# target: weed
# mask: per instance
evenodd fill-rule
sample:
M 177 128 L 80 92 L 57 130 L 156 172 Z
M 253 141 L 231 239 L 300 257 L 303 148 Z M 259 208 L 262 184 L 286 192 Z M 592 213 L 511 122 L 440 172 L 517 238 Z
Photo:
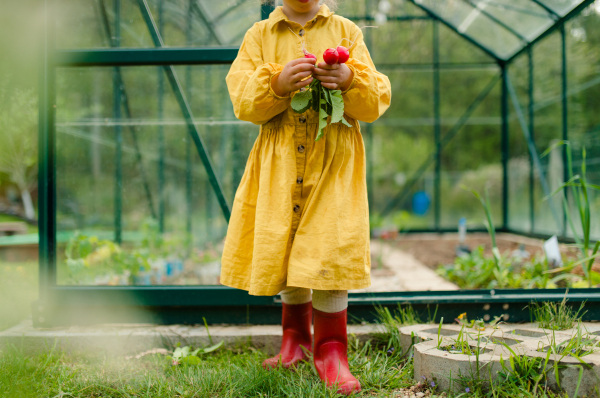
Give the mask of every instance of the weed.
M 579 213 L 579 219 L 581 230 L 581 234 L 576 230 L 573 218 L 569 209 L 569 204 L 566 195 L 562 195 L 563 208 L 570 228 L 580 250 L 580 260 L 576 265 L 581 263 L 585 276 L 588 281 L 588 287 L 592 287 L 592 266 L 600 248 L 600 241 L 597 241 L 593 248 L 591 246 L 591 219 L 590 202 L 588 193 L 590 189 L 600 190 L 600 186 L 592 184 L 587 180 L 586 173 L 586 150 L 584 146 L 582 152 L 581 173 L 576 175 L 572 160 L 572 147 L 568 141 L 560 141 L 547 149 L 542 155 L 542 157 L 547 155 L 554 149 L 563 145 L 566 147 L 567 163 L 567 168 L 569 179 L 547 197 L 545 199 L 554 196 L 560 192 L 566 192 L 569 187 L 573 198 L 576 208 Z
M 539 327 L 544 329 L 559 330 L 564 330 L 571 329 L 575 324 L 586 312 L 581 313 L 585 304 L 586 303 L 581 303 L 581 305 L 576 312 L 573 307 L 566 305 L 567 300 L 566 293 L 565 296 L 560 303 L 553 302 L 531 303 L 528 307 L 530 311 L 530 317 L 537 322 Z

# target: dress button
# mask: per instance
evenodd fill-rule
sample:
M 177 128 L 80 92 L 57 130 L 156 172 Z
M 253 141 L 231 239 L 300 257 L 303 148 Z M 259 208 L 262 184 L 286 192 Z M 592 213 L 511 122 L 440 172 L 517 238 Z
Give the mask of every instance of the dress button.
M 298 213 L 300 211 L 300 207 L 299 205 L 295 205 L 293 209 L 294 211 L 294 212 Z
M 299 35 L 301 36 L 304 36 L 305 32 L 304 29 L 302 29 L 299 31 Z
M 299 122 L 301 123 L 305 123 L 306 121 L 306 117 L 302 116 L 299 118 Z
M 305 149 L 306 148 L 302 145 L 299 145 L 297 149 L 298 149 L 298 152 L 303 153 Z
M 303 183 L 303 179 L 302 177 L 298 177 L 297 180 L 297 184 L 301 184 Z
M 307 88 L 305 87 L 303 87 L 298 91 L 303 92 L 307 91 Z

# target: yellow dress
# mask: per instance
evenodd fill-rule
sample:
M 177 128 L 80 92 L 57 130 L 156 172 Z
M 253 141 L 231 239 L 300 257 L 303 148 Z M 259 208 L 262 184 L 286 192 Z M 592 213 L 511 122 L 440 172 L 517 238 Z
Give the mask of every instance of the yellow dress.
M 275 295 L 288 286 L 327 290 L 346 290 L 370 287 L 369 219 L 367 195 L 365 149 L 358 121 L 372 122 L 385 112 L 391 101 L 391 89 L 388 77 L 376 71 L 363 39 L 362 31 L 351 21 L 334 14 L 323 4 L 317 15 L 304 26 L 289 20 L 278 6 L 268 19 L 257 23 L 249 29 L 226 79 L 236 118 L 261 125 L 260 133 L 253 147 L 235 197 L 222 258 L 221 284 L 249 291 L 250 295 Z M 281 72 L 285 63 L 303 56 L 300 36 L 304 39 L 307 50 L 316 55 L 320 63 L 325 49 L 338 46 L 343 38 L 354 40 L 347 63 L 354 75 L 352 83 L 343 94 L 346 120 L 355 127 L 350 128 L 338 123 L 328 126 L 322 139 L 315 142 L 318 126 L 317 114 L 311 110 L 299 115 L 290 108 L 291 96 L 279 97 L 272 91 L 270 84 L 272 77 Z

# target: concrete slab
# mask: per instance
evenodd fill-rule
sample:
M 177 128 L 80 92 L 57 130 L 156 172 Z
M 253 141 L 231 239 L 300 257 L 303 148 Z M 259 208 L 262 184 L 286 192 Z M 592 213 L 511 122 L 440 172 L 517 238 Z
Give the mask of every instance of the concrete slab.
M 403 347 L 408 347 L 412 344 L 414 359 L 414 376 L 417 381 L 422 379 L 435 380 L 441 390 L 452 389 L 458 393 L 463 388 L 458 381 L 461 377 L 479 377 L 487 382 L 495 380 L 502 368 L 511 369 L 510 357 L 514 355 L 545 359 L 550 345 L 568 343 L 577 337 L 577 329 L 555 331 L 539 328 L 535 324 L 501 325 L 496 329 L 489 328 L 479 331 L 468 328 L 463 329 L 463 333 L 468 332 L 465 340 L 471 347 L 480 349 L 480 356 L 468 355 L 437 348 L 439 338 L 441 347 L 450 347 L 456 344 L 461 327 L 457 325 L 443 325 L 438 336 L 438 326 L 430 324 L 409 326 L 401 328 L 401 340 Z M 572 356 L 550 354 L 548 366 L 558 365 L 558 381 L 553 370 L 547 373 L 548 386 L 554 389 L 563 389 L 569 396 L 573 396 L 579 383 L 579 396 L 600 396 L 597 391 L 600 387 L 600 323 L 582 323 L 582 330 L 587 338 L 595 342 L 589 348 L 593 353 L 581 357 L 585 364 Z M 580 371 L 582 376 L 581 383 L 579 381 Z
M 232 347 L 242 344 L 249 344 L 270 354 L 277 353 L 281 344 L 282 332 L 281 325 L 255 325 L 243 326 L 235 325 L 209 326 L 208 332 L 204 325 L 164 325 L 142 324 L 111 324 L 92 326 L 75 326 L 45 329 L 37 329 L 32 326 L 31 320 L 26 320 L 15 326 L 0 333 L 0 349 L 7 345 L 22 347 L 25 352 L 34 352 L 56 347 L 67 352 L 90 351 L 101 351 L 118 355 L 133 355 L 154 348 L 172 348 L 177 345 L 208 346 L 210 342 L 209 333 L 214 343 L 224 340 L 226 346 Z M 379 331 L 378 325 L 348 325 L 348 332 L 361 340 L 366 340 Z

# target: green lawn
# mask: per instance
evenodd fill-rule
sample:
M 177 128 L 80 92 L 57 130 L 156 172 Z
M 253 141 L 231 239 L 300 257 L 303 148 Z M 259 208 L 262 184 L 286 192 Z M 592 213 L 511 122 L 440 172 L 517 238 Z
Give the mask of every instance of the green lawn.
M 296 371 L 284 370 L 266 371 L 260 366 L 266 355 L 262 352 L 245 346 L 235 349 L 225 349 L 203 356 L 199 364 L 173 366 L 167 357 L 157 355 L 128 360 L 122 357 L 106 357 L 99 355 L 66 355 L 51 351 L 47 354 L 33 357 L 25 356 L 16 349 L 11 349 L 0 355 L 0 397 L 233 397 L 335 397 L 339 395 L 324 387 L 311 364 L 302 363 Z M 360 396 L 395 397 L 401 388 L 412 386 L 412 362 L 386 353 L 385 347 L 375 347 L 368 344 L 352 346 L 350 358 L 351 368 L 360 380 L 364 389 Z
M 38 262 L 6 263 L 0 262 L 0 331 L 10 327 L 16 324 L 31 315 L 31 303 L 38 298 Z
M 0 397 L 179 397 L 335 397 L 339 395 L 323 387 L 311 363 L 302 363 L 296 371 L 282 370 L 266 371 L 260 366 L 267 354 L 250 346 L 235 347 L 224 348 L 202 356 L 198 364 L 173 366 L 166 356 L 154 355 L 128 360 L 123 357 L 108 356 L 97 352 L 71 353 L 67 354 L 48 348 L 47 352 L 34 355 L 24 354 L 19 347 L 0 347 Z M 404 322 L 408 324 L 416 322 L 409 308 L 392 314 L 380 311 L 382 333 L 369 342 L 360 344 L 352 338 L 349 357 L 351 369 L 364 387 L 359 397 L 408 397 L 406 389 L 412 387 L 414 392 L 445 396 L 430 389 L 430 381 L 424 381 L 418 388 L 413 380 L 413 359 L 401 356 L 398 327 Z M 29 316 L 32 301 L 37 298 L 37 263 L 2 263 L 0 267 L 0 330 L 6 329 Z M 482 380 L 466 379 L 462 381 L 464 391 L 450 397 L 565 397 L 539 388 L 535 389 L 533 380 L 540 373 L 526 374 L 512 371 L 505 381 L 501 381 L 490 390 Z

